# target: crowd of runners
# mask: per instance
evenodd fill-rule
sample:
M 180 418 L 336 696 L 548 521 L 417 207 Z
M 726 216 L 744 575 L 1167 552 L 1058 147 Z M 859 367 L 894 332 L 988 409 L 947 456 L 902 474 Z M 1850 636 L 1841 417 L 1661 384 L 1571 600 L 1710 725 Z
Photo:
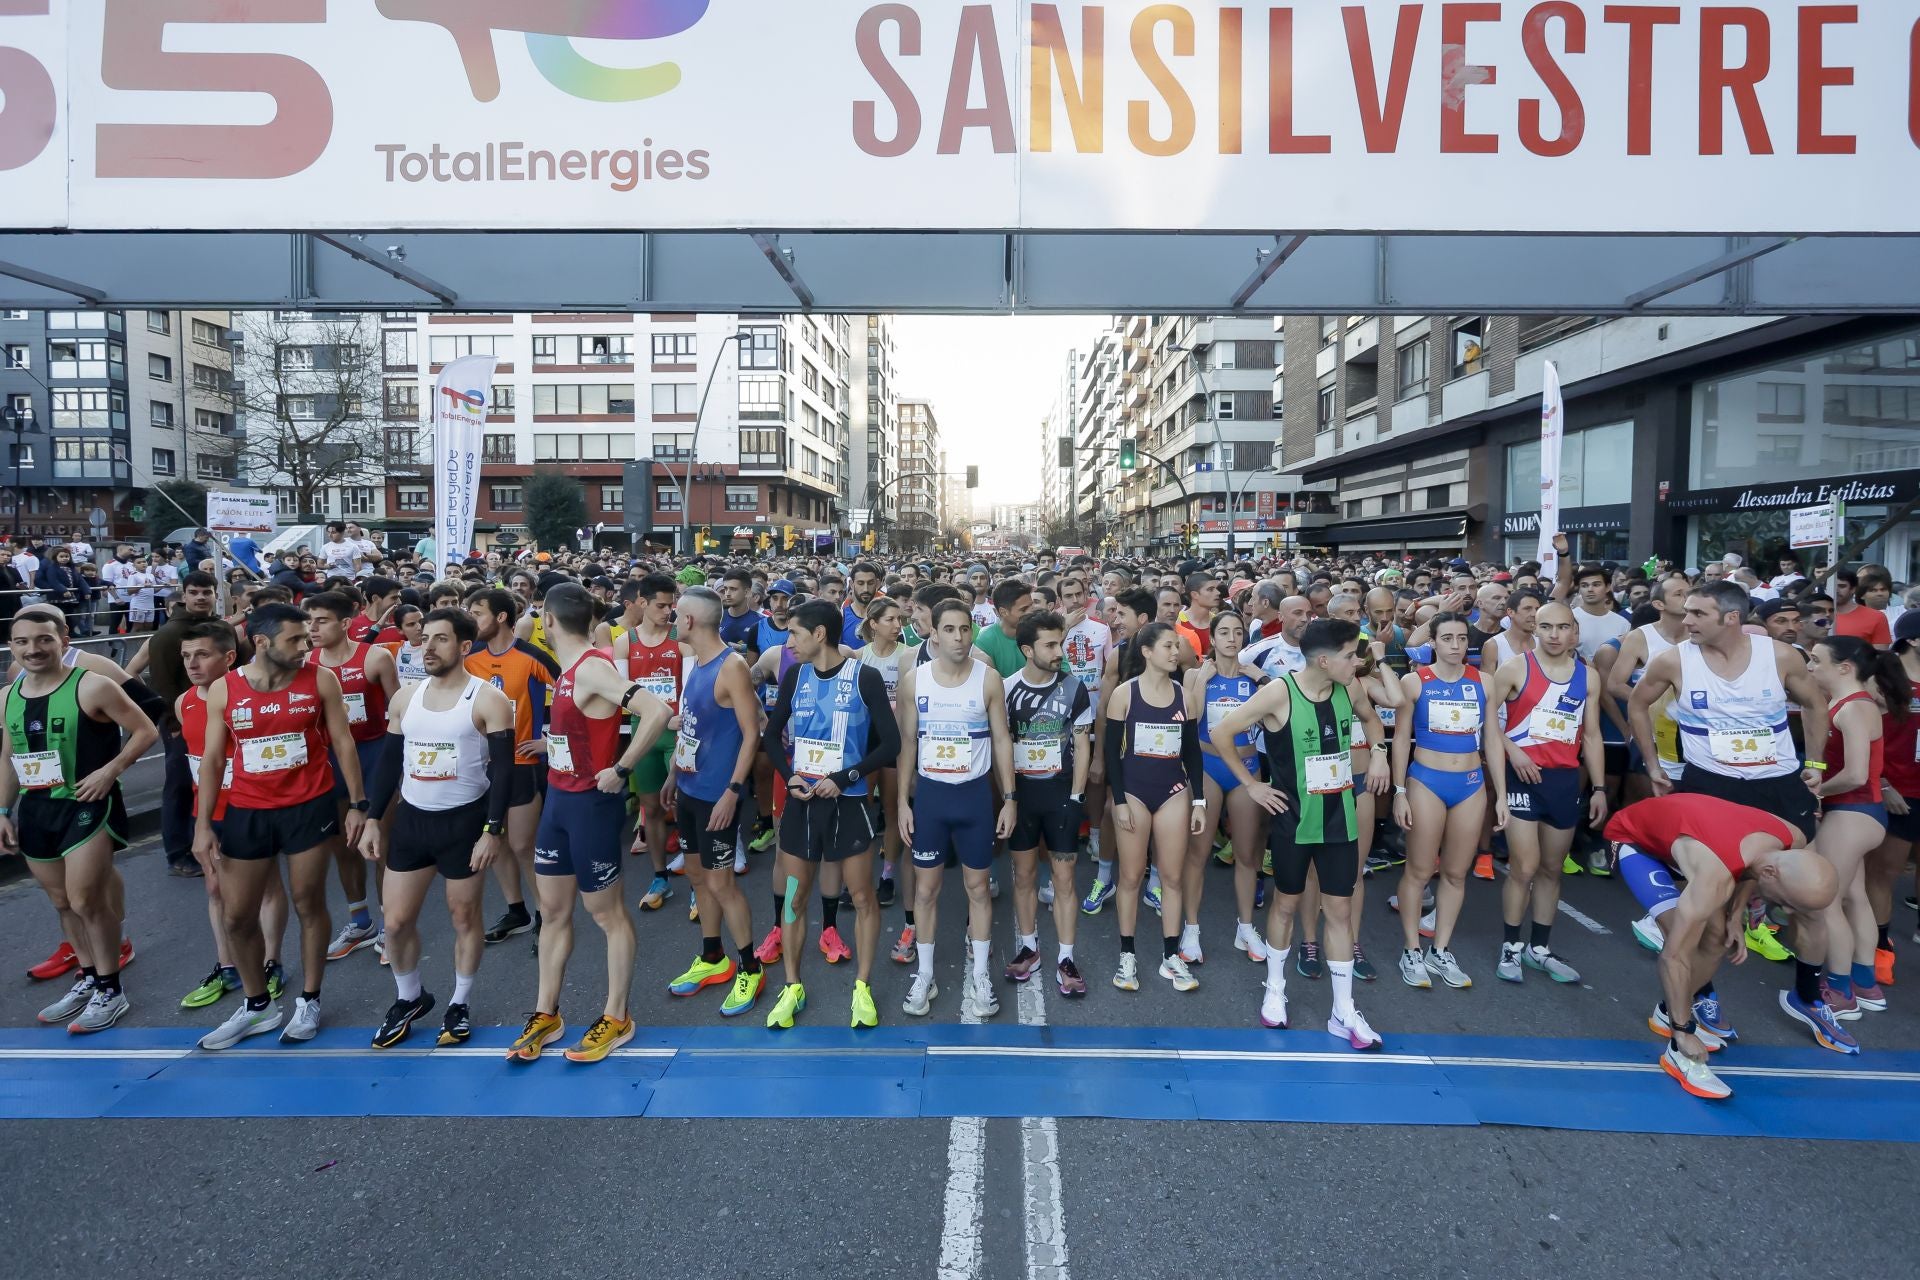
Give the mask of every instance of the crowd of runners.
M 1157 981 L 1191 992 L 1207 953 L 1199 916 L 1210 861 L 1232 866 L 1233 946 L 1262 977 L 1229 976 L 1264 1027 L 1295 1026 L 1302 980 L 1327 979 L 1326 1032 L 1360 1051 L 1383 1043 L 1356 1001 L 1356 981 L 1463 989 L 1490 966 L 1498 981 L 1580 981 L 1552 940 L 1563 876 L 1618 876 L 1643 907 L 1632 933 L 1659 957 L 1659 997 L 1647 1016 L 1669 1075 L 1702 1098 L 1728 1095 L 1709 1060 L 1738 1036 L 1714 989 L 1715 970 L 1755 953 L 1793 965 L 1777 1007 L 1827 1049 L 1853 1055 L 1863 1014 L 1888 1007 L 1895 894 L 1920 838 L 1920 612 L 1887 611 L 1883 570 L 1840 573 L 1831 596 L 1788 556 L 1765 581 L 1731 556 L 1698 572 L 1558 561 L 1557 567 L 1288 557 L 1226 563 L 1052 557 L 702 560 L 573 553 L 430 563 L 348 549 L 320 577 L 241 575 L 224 610 L 212 561 L 183 574 L 172 614 L 125 668 L 72 646 L 65 614 L 45 603 L 20 608 L 11 623 L 13 678 L 1 702 L 0 851 L 25 855 L 63 939 L 32 975 L 73 983 L 39 1018 L 79 1035 L 108 1029 L 129 1010 L 124 892 L 113 858 L 128 836 L 120 775 L 159 744 L 169 759 L 162 834 L 176 873 L 204 877 L 212 968 L 181 1007 L 232 1006 L 199 1044 L 215 1051 L 276 1029 L 287 1043 L 315 1037 L 327 964 L 375 947 L 397 990 L 372 1043 L 398 1045 L 439 1003 L 423 983 L 419 921 L 438 879 L 455 938 L 439 1043 L 471 1036 L 475 983 L 487 946 L 532 933 L 539 986 L 509 1058 L 530 1063 L 567 1036 L 558 1001 L 578 930 L 606 953 L 607 999 L 565 1057 L 596 1062 L 629 1040 L 648 999 L 717 997 L 715 1014 L 790 1029 L 807 1009 L 806 964 L 852 962 L 851 1026 L 876 1026 L 875 963 L 907 968 L 903 1016 L 995 1016 L 1005 985 L 1048 980 L 1069 1000 Z M 686 971 L 634 998 L 635 916 L 665 908 L 683 885 L 695 954 Z M 1454 933 L 1473 881 L 1498 881 L 1504 930 L 1497 954 L 1457 954 Z M 1398 919 L 1403 949 L 1377 967 L 1356 939 L 1369 883 Z M 1074 947 L 1083 927 L 1118 934 L 1114 972 L 1087 975 Z M 965 945 L 959 999 L 940 1002 L 935 952 Z M 940 927 L 941 886 L 957 865 L 966 919 Z M 751 855 L 771 853 L 771 873 L 744 892 Z M 337 877 L 349 912 L 336 931 L 328 896 Z M 301 954 L 283 953 L 297 915 Z M 505 905 L 487 920 L 489 880 Z

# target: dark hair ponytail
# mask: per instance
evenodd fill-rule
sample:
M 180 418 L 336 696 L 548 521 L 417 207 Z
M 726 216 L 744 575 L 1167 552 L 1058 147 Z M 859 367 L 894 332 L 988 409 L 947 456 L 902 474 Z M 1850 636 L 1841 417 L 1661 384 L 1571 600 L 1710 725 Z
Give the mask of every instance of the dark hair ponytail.
M 1849 635 L 1835 635 L 1817 642 L 1827 648 L 1834 663 L 1850 665 L 1862 683 L 1873 687 L 1878 691 L 1890 715 L 1901 720 L 1908 714 L 1913 694 L 1913 686 L 1898 655 L 1879 651 L 1862 639 Z
M 1128 645 L 1122 659 L 1118 678 L 1123 682 L 1140 676 L 1145 670 L 1145 651 L 1153 646 L 1165 634 L 1179 634 L 1172 625 L 1161 622 L 1152 622 L 1140 630 Z

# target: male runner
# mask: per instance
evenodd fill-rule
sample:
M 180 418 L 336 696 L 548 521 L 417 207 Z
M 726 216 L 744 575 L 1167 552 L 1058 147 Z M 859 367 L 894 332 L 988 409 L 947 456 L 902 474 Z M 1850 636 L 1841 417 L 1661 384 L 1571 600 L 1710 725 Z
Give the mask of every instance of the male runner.
M 1802 916 L 1816 916 L 1832 902 L 1839 888 L 1831 864 L 1804 846 L 1804 836 L 1772 813 L 1705 794 L 1671 793 L 1626 807 L 1607 824 L 1605 836 L 1618 844 L 1619 872 L 1642 905 L 1661 920 L 1666 940 L 1659 963 L 1663 997 L 1648 1021 L 1652 1031 L 1669 1038 L 1661 1065 L 1690 1095 L 1723 1100 L 1732 1092 L 1707 1066 L 1707 1057 L 1735 1036 L 1722 1021 L 1712 979 L 1723 955 L 1740 964 L 1747 954 L 1742 934 L 1749 900 L 1755 893 Z M 1781 1006 L 1831 1048 L 1846 1036 L 1825 1005 L 1816 1000 L 1801 1006 L 1793 992 L 1781 991 Z M 1685 1006 L 1692 1011 L 1686 1022 L 1677 1022 L 1669 1011 Z
M 513 1062 L 535 1062 L 546 1045 L 565 1032 L 558 1001 L 572 949 L 575 899 L 579 896 L 605 937 L 608 986 L 603 1012 L 566 1056 L 572 1062 L 598 1062 L 633 1037 L 635 1026 L 627 1011 L 635 948 L 633 922 L 620 895 L 620 837 L 625 818 L 625 795 L 635 766 L 665 730 L 669 715 L 665 704 L 619 673 L 604 653 L 589 648 L 598 608 L 587 590 L 569 581 L 549 588 L 545 604 L 546 635 L 562 671 L 554 686 L 548 734 L 534 746 L 548 764 L 548 795 L 535 838 L 535 884 L 542 915 L 536 1007 L 507 1056 Z M 618 721 L 627 712 L 640 720 L 626 751 L 620 752 Z
M 0 853 L 20 853 L 59 915 L 66 941 L 73 949 L 82 973 L 66 995 L 38 1015 L 43 1023 L 66 1023 L 71 1034 L 93 1033 L 111 1027 L 131 1007 L 121 985 L 123 905 L 114 887 L 113 853 L 126 846 L 127 816 L 118 778 L 159 740 L 154 724 L 113 680 L 62 662 L 67 646 L 62 626 L 41 612 L 28 610 L 14 618 L 9 642 L 14 661 L 24 673 L 0 694 L 0 748 L 13 766 L 0 774 Z
M 973 643 L 981 651 L 1003 679 L 1022 669 L 1026 661 L 1017 639 L 1018 622 L 1033 605 L 1032 586 L 1019 578 L 1008 578 L 996 585 L 991 595 L 995 622 L 982 628 Z
M 757 653 L 760 622 L 764 616 L 752 607 L 753 578 L 744 569 L 728 569 L 721 577 L 720 596 L 725 606 L 720 628 L 722 638 L 730 647 L 751 661 Z
M 486 680 L 508 697 L 514 708 L 515 766 L 509 784 L 510 795 L 506 837 L 512 857 L 492 861 L 495 877 L 506 897 L 506 911 L 487 929 L 486 941 L 491 944 L 539 928 L 539 917 L 527 909 L 523 888 L 532 886 L 534 874 L 534 838 L 542 815 L 542 765 L 534 747 L 544 731 L 548 693 L 559 674 L 556 662 L 543 651 L 514 635 L 519 605 L 513 594 L 497 588 L 477 592 L 467 604 L 476 623 L 478 644 L 465 661 L 466 670 Z
M 1629 621 L 1616 607 L 1611 591 L 1611 575 L 1603 565 L 1591 563 L 1579 566 L 1574 573 L 1574 585 L 1579 597 L 1575 615 L 1579 635 L 1578 652 L 1582 661 L 1591 663 L 1599 647 L 1611 639 L 1625 636 L 1631 629 Z
M 405 1040 L 414 1021 L 432 1010 L 435 998 L 421 986 L 418 917 L 436 871 L 441 876 L 454 932 L 454 984 L 439 1043 L 443 1046 L 464 1042 L 471 1035 L 469 998 L 485 946 L 482 922 L 485 880 L 479 873 L 504 851 L 514 754 L 513 705 L 505 695 L 463 665 L 478 636 L 472 615 L 457 609 L 434 610 L 423 625 L 421 658 L 429 677 L 404 688 L 389 708 L 389 740 L 375 765 L 371 818 L 362 831 L 358 847 L 369 863 L 378 863 L 385 846 L 387 865 L 382 887 L 387 932 L 386 951 L 398 994 L 371 1043 L 385 1049 Z M 381 824 L 397 792 L 402 799 L 392 821 L 391 843 L 383 837 Z
M 666 732 L 636 768 L 632 781 L 654 876 L 639 903 L 642 910 L 658 910 L 673 894 L 667 874 L 667 835 L 666 812 L 661 793 L 671 769 L 679 711 L 681 675 L 686 653 L 672 626 L 676 589 L 672 579 L 662 574 L 654 574 L 622 586 L 621 594 L 628 607 L 629 627 L 612 642 L 613 664 L 668 707 L 671 718 Z M 622 732 L 631 732 L 631 726 L 623 722 Z
M 780 823 L 776 879 L 786 887 L 781 944 L 786 983 L 766 1023 L 770 1029 L 789 1029 L 807 1001 L 800 970 L 807 930 L 806 906 L 818 864 L 837 861 L 856 910 L 856 966 L 851 1025 L 856 1028 L 878 1025 L 869 979 L 881 927 L 873 885 L 872 854 L 879 835 L 870 779 L 899 756 L 898 729 L 882 673 L 845 656 L 838 641 L 840 616 L 830 603 L 816 600 L 803 603 L 793 614 L 788 639 L 797 660 L 781 679 L 778 696 L 761 736 L 761 746 L 789 793 Z
M 280 1026 L 281 1013 L 269 998 L 259 917 L 267 879 L 280 874 L 275 859 L 286 854 L 293 904 L 301 925 L 303 989 L 281 1038 L 284 1043 L 311 1041 L 320 1026 L 320 995 L 330 922 L 325 886 L 332 838 L 343 826 L 349 843 L 357 839 L 368 805 L 341 687 L 332 670 L 309 662 L 310 616 L 292 605 L 270 604 L 254 609 L 247 623 L 254 659 L 204 691 L 208 724 L 198 783 L 195 856 L 207 864 L 217 860 L 229 940 L 246 995 L 244 1004 L 199 1042 L 202 1049 L 221 1049 Z M 213 821 L 231 743 L 234 777 L 226 792 L 227 814 L 217 828 Z M 333 800 L 336 767 L 346 778 L 349 805 L 343 822 Z
M 850 598 L 843 606 L 841 629 L 836 638 L 840 644 L 857 650 L 864 643 L 858 634 L 865 619 L 867 610 L 881 587 L 882 572 L 875 564 L 863 561 L 854 565 L 850 575 Z

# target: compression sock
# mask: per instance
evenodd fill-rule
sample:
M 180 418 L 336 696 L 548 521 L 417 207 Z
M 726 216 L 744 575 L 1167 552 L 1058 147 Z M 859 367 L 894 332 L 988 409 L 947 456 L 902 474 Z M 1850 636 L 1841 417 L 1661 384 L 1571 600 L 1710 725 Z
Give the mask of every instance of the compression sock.
M 822 908 L 822 931 L 837 928 L 837 917 L 840 904 L 838 894 L 829 895 L 821 894 Z
M 356 928 L 363 929 L 371 927 L 371 918 L 367 903 L 361 901 L 348 904 L 351 924 Z
M 1795 958 L 1795 994 L 1803 1003 L 1809 1006 L 1820 1001 L 1820 972 L 1818 967 Z
M 721 937 L 717 936 L 703 937 L 701 959 L 708 963 L 718 963 L 725 957 Z
M 1851 985 L 1856 988 L 1866 987 L 1870 988 L 1875 985 L 1875 976 L 1873 964 L 1861 964 L 1856 962 L 1852 965 L 1851 976 Z

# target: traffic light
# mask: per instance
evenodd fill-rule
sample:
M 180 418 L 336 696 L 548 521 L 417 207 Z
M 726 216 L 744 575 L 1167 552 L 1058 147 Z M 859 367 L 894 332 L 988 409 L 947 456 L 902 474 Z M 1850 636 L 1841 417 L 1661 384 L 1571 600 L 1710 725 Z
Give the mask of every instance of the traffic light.
M 978 488 L 979 482 L 979 470 L 978 466 L 968 466 L 966 469 L 966 487 L 970 489 Z
M 763 553 L 770 549 L 772 541 L 771 531 L 763 530 L 758 534 L 757 541 L 757 549 Z
M 873 552 L 876 546 L 876 535 L 874 531 L 870 529 L 865 535 L 862 542 L 863 550 L 867 552 Z
M 1135 469 L 1137 463 L 1135 442 L 1129 439 L 1123 439 L 1119 446 L 1119 468 L 1124 471 L 1129 471 Z
M 1067 470 L 1073 467 L 1073 455 L 1074 443 L 1071 437 L 1057 437 L 1057 444 L 1058 453 L 1057 464 L 1059 469 Z
M 791 551 L 795 545 L 796 537 L 793 525 L 783 525 L 783 550 Z

